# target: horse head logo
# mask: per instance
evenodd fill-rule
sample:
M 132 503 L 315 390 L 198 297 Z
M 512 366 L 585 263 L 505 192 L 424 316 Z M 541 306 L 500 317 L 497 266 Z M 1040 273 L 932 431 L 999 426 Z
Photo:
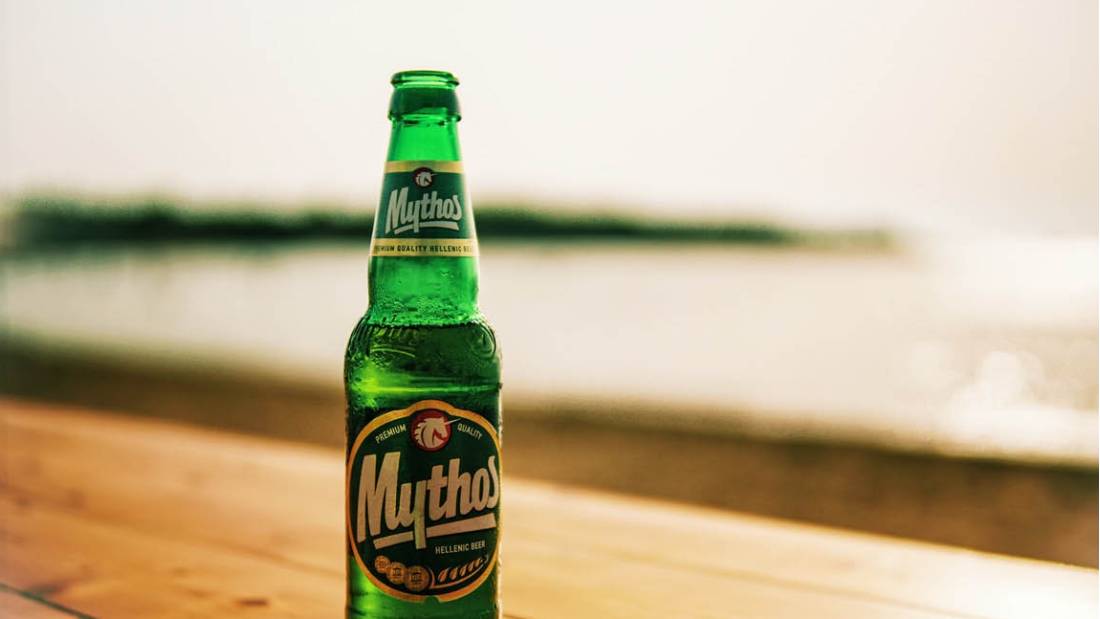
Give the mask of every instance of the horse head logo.
M 413 171 L 413 181 L 418 187 L 425 188 L 430 187 L 433 182 L 435 174 L 430 168 L 422 167 Z
M 451 437 L 451 422 L 447 421 L 446 415 L 441 411 L 434 409 L 427 409 L 417 414 L 411 424 L 411 434 L 413 442 L 423 451 L 437 451 L 445 447 Z

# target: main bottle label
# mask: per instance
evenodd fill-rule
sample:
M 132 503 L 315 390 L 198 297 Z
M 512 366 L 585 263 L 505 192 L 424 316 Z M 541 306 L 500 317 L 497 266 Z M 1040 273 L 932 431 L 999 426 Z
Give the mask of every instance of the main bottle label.
M 425 400 L 374 418 L 358 434 L 350 450 L 347 471 L 348 539 L 359 567 L 375 586 L 391 596 L 410 601 L 421 601 L 431 596 L 445 602 L 465 596 L 479 587 L 493 572 L 498 554 L 501 478 L 500 447 L 497 429 L 482 416 L 438 400 Z
M 462 163 L 453 161 L 391 161 L 386 164 L 381 201 L 376 215 L 372 245 L 372 255 L 387 257 L 467 257 L 478 255 L 472 212 L 465 190 Z

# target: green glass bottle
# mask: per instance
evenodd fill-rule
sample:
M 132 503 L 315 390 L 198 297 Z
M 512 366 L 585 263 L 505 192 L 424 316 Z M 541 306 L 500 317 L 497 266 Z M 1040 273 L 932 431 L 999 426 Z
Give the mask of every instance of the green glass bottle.
M 501 466 L 500 359 L 495 336 L 478 309 L 478 246 L 470 201 L 466 193 L 456 128 L 460 117 L 453 75 L 439 71 L 409 71 L 395 74 L 389 114 L 392 130 L 380 204 L 375 217 L 369 272 L 369 307 L 350 337 L 345 358 L 345 386 L 347 401 L 347 617 L 357 619 L 478 619 L 500 617 L 498 556 L 501 518 Z

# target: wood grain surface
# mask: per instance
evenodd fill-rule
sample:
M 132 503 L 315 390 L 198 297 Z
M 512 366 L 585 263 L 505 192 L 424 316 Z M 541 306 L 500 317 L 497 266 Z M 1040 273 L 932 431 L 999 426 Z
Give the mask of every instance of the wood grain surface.
M 340 451 L 89 411 L 0 399 L 3 456 L 0 483 L 0 615 L 7 617 L 341 617 L 343 601 L 343 456 Z M 1090 570 L 966 551 L 507 478 L 505 482 L 503 577 L 505 616 L 517 619 L 605 617 L 822 618 L 1088 618 L 1097 617 L 1097 573 Z M 652 465 L 676 466 L 668 453 Z

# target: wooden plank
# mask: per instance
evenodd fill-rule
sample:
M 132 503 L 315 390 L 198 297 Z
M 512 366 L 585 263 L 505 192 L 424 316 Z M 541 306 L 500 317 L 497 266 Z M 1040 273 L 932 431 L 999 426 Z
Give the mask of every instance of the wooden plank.
M 5 513 L 7 556 L 1 577 L 15 587 L 95 617 L 152 617 L 165 618 L 230 616 L 245 611 L 258 611 L 262 616 L 303 618 L 340 616 L 341 607 L 336 578 L 286 566 L 262 556 L 254 556 L 167 535 L 156 535 L 98 522 L 48 506 L 0 498 L 0 507 Z
M 291 563 L 299 563 L 342 576 L 344 568 L 331 560 L 344 553 L 340 513 L 317 508 L 343 503 L 342 471 L 333 471 L 332 451 L 283 443 L 273 451 L 270 443 L 235 435 L 197 431 L 186 427 L 106 417 L 96 418 L 34 413 L 29 416 L 3 415 L 8 434 L 6 492 L 56 506 L 106 522 L 120 522 L 152 532 L 167 530 Z M 133 431 L 135 422 L 146 431 Z
M 509 522 L 509 533 L 526 540 L 541 535 L 544 543 L 577 545 L 596 555 L 624 556 L 645 564 L 669 563 L 689 572 L 720 572 L 737 579 L 750 579 L 783 587 L 825 591 L 949 615 L 1025 619 L 1042 616 L 1093 617 L 1097 614 L 1097 582 L 1094 570 L 988 555 L 826 529 L 726 514 L 698 509 L 678 509 L 654 502 L 570 490 L 557 493 L 545 492 L 525 497 L 528 516 L 518 523 Z
M 11 511 L 8 525 L 16 542 L 9 545 L 13 557 L 2 576 L 40 595 L 93 616 L 116 617 L 228 617 L 246 611 L 257 616 L 287 618 L 340 616 L 343 578 L 279 564 L 263 556 L 250 556 L 199 542 L 177 540 L 92 521 L 45 506 L 25 504 Z M 735 598 L 737 611 L 751 617 L 898 617 L 902 619 L 933 619 L 945 615 L 877 603 L 729 579 L 720 574 L 686 574 L 674 566 L 640 564 L 584 553 L 562 554 L 536 542 L 518 552 L 524 555 L 508 578 L 532 585 L 518 590 L 514 603 L 506 592 L 511 617 L 630 617 L 663 616 L 670 609 L 677 609 L 677 616 L 714 618 L 731 616 L 724 596 Z
M 340 612 L 343 576 L 342 511 L 342 455 L 333 451 L 139 420 L 59 410 L 11 401 L 0 403 L 6 447 L 3 495 L 10 510 L 23 506 L 12 522 L 21 527 L 16 561 L 4 562 L 1 579 L 21 587 L 45 587 L 51 599 L 93 614 L 164 616 L 216 615 L 242 611 L 241 600 L 251 601 L 248 612 L 265 616 L 332 616 Z M 990 556 L 607 495 L 507 479 L 504 563 L 505 610 L 519 617 L 806 617 L 1091 617 L 1097 615 L 1095 571 Z M 132 594 L 133 606 L 119 609 L 116 600 L 149 573 L 135 574 L 134 564 L 160 573 L 151 593 Z M 163 614 L 156 605 L 170 603 L 183 614 Z M 164 564 L 181 564 L 183 573 L 164 572 Z M 194 600 L 190 591 L 197 586 L 208 598 Z M 57 553 L 67 560 L 34 560 Z M 50 582 L 71 583 L 53 592 Z
M 14 591 L 8 590 L 0 587 L 0 619 L 79 619 L 81 615 L 62 610 Z

